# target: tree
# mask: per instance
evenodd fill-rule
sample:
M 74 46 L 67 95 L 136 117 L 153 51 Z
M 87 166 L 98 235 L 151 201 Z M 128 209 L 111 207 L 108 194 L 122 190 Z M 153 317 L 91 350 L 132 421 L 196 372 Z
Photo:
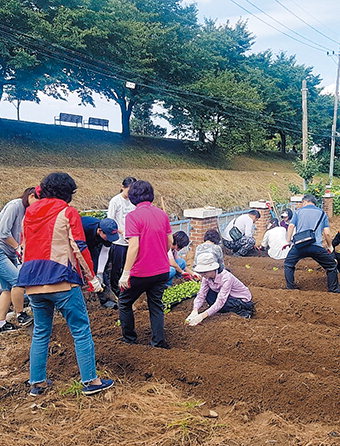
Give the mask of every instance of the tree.
M 152 104 L 148 103 L 144 103 L 136 105 L 131 122 L 131 129 L 134 134 L 148 136 L 160 137 L 164 136 L 167 132 L 166 128 L 154 124 L 152 119 L 153 115 L 152 110 Z

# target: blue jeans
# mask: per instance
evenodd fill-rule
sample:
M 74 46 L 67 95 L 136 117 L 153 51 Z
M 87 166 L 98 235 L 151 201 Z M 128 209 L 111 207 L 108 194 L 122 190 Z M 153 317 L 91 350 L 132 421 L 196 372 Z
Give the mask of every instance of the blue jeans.
M 177 272 L 175 268 L 171 266 L 170 265 L 169 280 L 167 283 L 167 287 L 171 286 L 173 281 L 174 277 L 180 278 L 181 276 L 181 274 Z M 180 257 L 176 259 L 176 262 L 180 267 L 183 271 L 186 267 L 186 261 L 182 258 Z
M 11 256 L 7 255 L 4 251 L 0 250 L 0 289 L 3 291 L 10 291 L 14 287 L 15 287 L 17 282 L 19 271 L 17 267 L 17 260 L 15 255 Z
M 34 327 L 30 355 L 30 384 L 34 384 L 46 381 L 46 372 L 48 353 L 48 347 L 52 330 L 54 308 L 58 309 L 62 314 L 65 319 L 73 337 L 77 361 L 80 372 L 81 379 L 83 383 L 89 382 L 97 378 L 96 370 L 94 344 L 91 333 L 89 320 L 83 295 L 79 286 L 73 287 L 70 291 L 40 294 L 34 294 L 29 296 L 34 318 Z

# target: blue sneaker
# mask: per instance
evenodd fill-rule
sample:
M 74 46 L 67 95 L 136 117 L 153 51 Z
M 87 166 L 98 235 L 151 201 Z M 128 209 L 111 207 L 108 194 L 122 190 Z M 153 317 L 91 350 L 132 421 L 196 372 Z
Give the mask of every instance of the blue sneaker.
M 36 385 L 33 385 L 31 388 L 29 395 L 34 397 L 42 395 L 48 388 L 52 386 L 52 381 L 49 379 L 47 379 L 46 382 L 46 386 L 43 387 L 39 385 L 40 383 Z
M 100 392 L 106 390 L 110 388 L 115 384 L 114 380 L 108 379 L 101 379 L 101 384 L 99 385 L 89 385 L 83 386 L 82 391 L 83 394 L 89 396 Z

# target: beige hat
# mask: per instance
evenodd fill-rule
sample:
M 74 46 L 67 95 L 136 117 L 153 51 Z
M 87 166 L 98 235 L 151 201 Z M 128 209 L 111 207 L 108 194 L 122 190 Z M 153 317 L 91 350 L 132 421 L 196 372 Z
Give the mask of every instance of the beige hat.
M 199 273 L 213 271 L 218 269 L 219 267 L 219 263 L 217 263 L 213 254 L 211 253 L 203 253 L 197 256 L 197 264 L 195 268 L 194 267 L 194 271 Z

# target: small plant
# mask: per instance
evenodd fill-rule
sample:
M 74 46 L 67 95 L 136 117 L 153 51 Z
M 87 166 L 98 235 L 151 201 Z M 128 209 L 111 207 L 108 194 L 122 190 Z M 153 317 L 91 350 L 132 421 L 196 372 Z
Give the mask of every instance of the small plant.
M 304 179 L 307 185 L 312 181 L 315 174 L 319 172 L 320 166 L 320 164 L 318 160 L 314 159 L 309 159 L 305 162 L 300 160 L 295 162 L 293 162 L 294 167 L 299 176 L 303 179 Z
M 196 295 L 200 288 L 200 283 L 195 281 L 187 281 L 189 282 L 184 282 L 174 286 L 169 287 L 164 291 L 162 300 L 164 304 L 164 312 L 167 313 L 171 311 L 172 306 L 179 303 L 184 300 L 192 297 Z
M 102 210 L 93 210 L 89 211 L 81 211 L 80 214 L 82 216 L 89 216 L 101 219 L 103 219 L 107 217 L 107 212 Z
M 63 390 L 60 392 L 62 396 L 75 396 L 80 397 L 82 394 L 82 390 L 83 386 L 81 382 L 74 380 L 73 380 L 71 384 Z
M 300 195 L 302 192 L 299 186 L 296 185 L 292 183 L 289 183 L 288 186 L 289 191 L 294 195 Z

